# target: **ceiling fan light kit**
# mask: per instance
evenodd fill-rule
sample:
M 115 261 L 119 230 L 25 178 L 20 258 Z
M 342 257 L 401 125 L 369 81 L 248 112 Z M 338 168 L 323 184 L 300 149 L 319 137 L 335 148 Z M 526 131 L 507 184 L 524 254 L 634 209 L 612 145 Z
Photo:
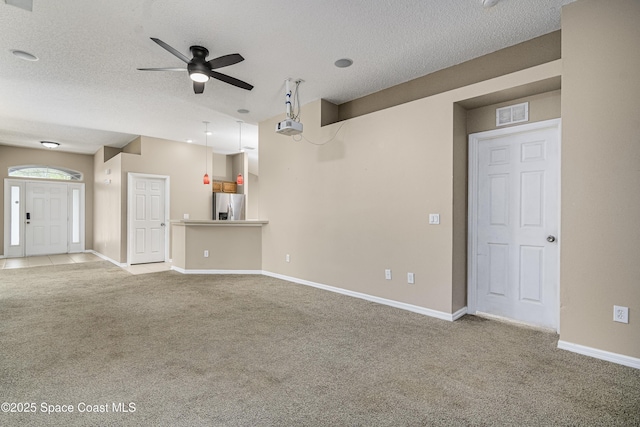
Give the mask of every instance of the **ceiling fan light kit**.
M 193 82 L 194 93 L 199 94 L 204 93 L 204 83 L 213 78 L 246 90 L 253 90 L 253 85 L 227 75 L 212 70 L 242 62 L 245 59 L 238 53 L 221 56 L 208 61 L 206 59 L 209 54 L 209 50 L 201 46 L 191 46 L 190 49 L 192 56 L 191 60 L 174 48 L 159 39 L 151 37 L 151 40 L 187 64 L 186 70 Z M 138 68 L 138 70 L 145 71 L 182 71 L 186 69 L 182 68 L 166 67 L 164 68 Z

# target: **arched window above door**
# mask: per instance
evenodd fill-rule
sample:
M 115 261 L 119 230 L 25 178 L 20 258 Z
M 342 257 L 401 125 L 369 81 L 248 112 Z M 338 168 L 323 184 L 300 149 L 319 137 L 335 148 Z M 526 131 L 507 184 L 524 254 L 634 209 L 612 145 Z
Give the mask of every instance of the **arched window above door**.
M 66 168 L 41 165 L 23 165 L 21 166 L 15 166 L 9 167 L 8 174 L 10 177 L 33 178 L 37 178 L 55 180 L 80 181 L 84 178 L 81 172 Z

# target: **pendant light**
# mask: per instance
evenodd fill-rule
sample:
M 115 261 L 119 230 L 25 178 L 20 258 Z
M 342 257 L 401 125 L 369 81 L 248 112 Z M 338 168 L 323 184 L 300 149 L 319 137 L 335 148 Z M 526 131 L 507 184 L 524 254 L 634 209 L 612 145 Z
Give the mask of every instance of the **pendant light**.
M 245 151 L 242 148 L 241 137 L 242 139 L 242 121 L 237 121 L 239 125 L 239 152 L 242 153 Z M 239 185 L 243 185 L 244 181 L 242 173 L 237 174 L 236 184 Z
M 237 122 L 239 125 L 239 146 L 238 151 L 242 153 L 244 150 L 242 147 L 241 139 L 242 137 L 242 127 L 243 121 L 237 121 Z
M 203 179 L 203 184 L 207 185 L 210 184 L 210 180 L 207 172 L 208 166 L 207 156 L 208 154 L 208 137 L 209 133 L 208 128 L 208 121 L 202 121 L 205 125 L 205 173 Z

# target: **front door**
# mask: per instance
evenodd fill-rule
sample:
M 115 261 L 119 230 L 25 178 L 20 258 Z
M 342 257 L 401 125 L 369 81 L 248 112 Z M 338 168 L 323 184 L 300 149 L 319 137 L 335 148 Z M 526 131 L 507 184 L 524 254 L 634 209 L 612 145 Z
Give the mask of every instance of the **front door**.
M 129 264 L 165 262 L 165 231 L 166 227 L 165 208 L 165 179 L 131 175 L 129 189 L 132 193 L 129 199 L 129 221 L 130 227 L 129 238 L 131 239 Z
M 470 227 L 471 231 L 469 309 L 536 325 L 558 329 L 558 290 L 559 268 L 558 258 L 559 204 L 559 120 L 543 122 L 470 135 Z
M 64 253 L 68 253 L 68 202 L 67 198 L 68 188 L 66 184 L 62 184 L 46 182 L 26 182 L 26 224 L 25 228 L 26 238 L 26 244 L 25 251 L 27 256 Z

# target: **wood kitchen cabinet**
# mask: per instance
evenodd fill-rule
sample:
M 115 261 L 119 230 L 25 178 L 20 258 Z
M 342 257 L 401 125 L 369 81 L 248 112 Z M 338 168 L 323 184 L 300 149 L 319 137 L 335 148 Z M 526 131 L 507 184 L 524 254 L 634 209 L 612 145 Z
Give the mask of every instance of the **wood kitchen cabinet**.
M 235 182 L 219 181 L 214 181 L 212 186 L 213 190 L 211 191 L 216 192 L 233 193 L 237 193 L 237 185 Z

